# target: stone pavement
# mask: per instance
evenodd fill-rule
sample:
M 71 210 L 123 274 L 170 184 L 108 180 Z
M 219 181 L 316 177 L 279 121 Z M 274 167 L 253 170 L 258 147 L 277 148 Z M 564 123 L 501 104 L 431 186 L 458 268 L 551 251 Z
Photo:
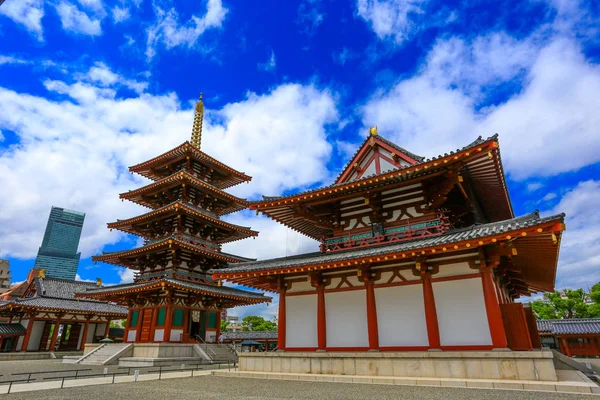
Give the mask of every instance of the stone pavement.
M 178 398 L 201 399 L 245 400 L 264 399 L 270 400 L 281 399 L 298 399 L 357 400 L 361 399 L 378 400 L 534 400 L 559 400 L 594 399 L 593 395 L 546 392 L 455 388 L 443 387 L 411 386 L 381 385 L 326 382 L 311 382 L 276 380 L 229 378 L 210 376 L 190 378 L 158 380 L 139 383 L 123 383 L 45 390 L 42 395 L 38 392 L 25 392 L 1 396 L 8 400 L 39 400 L 41 395 L 46 400 L 61 400 L 66 398 L 83 399 L 92 399 L 130 400 L 134 399 L 161 400 Z
M 214 376 L 277 380 L 288 380 L 357 383 L 414 386 L 428 386 L 474 388 L 527 390 L 534 391 L 572 393 L 600 394 L 600 387 L 589 379 L 582 373 L 578 371 L 557 371 L 559 382 L 533 381 L 522 381 L 479 379 L 433 378 L 411 378 L 347 375 L 273 373 L 242 371 L 233 370 L 229 371 L 223 370 L 221 371 L 213 371 Z

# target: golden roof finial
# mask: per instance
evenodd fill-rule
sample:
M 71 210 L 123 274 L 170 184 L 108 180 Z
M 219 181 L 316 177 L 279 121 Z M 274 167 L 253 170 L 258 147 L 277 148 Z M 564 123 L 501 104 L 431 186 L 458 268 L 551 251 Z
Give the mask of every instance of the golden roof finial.
M 372 136 L 377 136 L 378 134 L 378 130 L 377 125 L 370 127 L 369 130 L 369 134 Z
M 41 269 L 38 273 L 38 277 L 41 278 L 45 278 L 46 276 L 46 269 Z
M 204 108 L 203 99 L 203 95 L 204 94 L 200 93 L 199 99 L 197 103 L 196 103 L 194 120 L 193 125 L 191 137 L 191 144 L 200 149 L 201 144 L 201 140 L 203 120 Z

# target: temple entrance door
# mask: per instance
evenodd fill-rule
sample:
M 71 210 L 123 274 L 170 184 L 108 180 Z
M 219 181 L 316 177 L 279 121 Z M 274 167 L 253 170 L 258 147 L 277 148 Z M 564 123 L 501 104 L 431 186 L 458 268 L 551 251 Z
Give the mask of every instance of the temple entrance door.
M 144 309 L 142 316 L 141 330 L 140 335 L 140 342 L 146 342 L 150 341 L 150 337 L 152 318 L 153 310 L 151 309 Z
M 79 342 L 81 331 L 81 325 L 79 324 L 72 324 L 70 330 L 68 341 L 66 345 L 67 350 L 76 350 Z
M 195 340 L 198 335 L 204 340 L 204 336 L 201 335 L 201 328 L 202 312 L 198 310 L 190 310 L 189 327 L 189 338 Z
M 201 311 L 200 316 L 200 320 L 199 335 L 205 342 L 206 338 L 206 334 L 207 322 L 208 313 L 205 311 Z

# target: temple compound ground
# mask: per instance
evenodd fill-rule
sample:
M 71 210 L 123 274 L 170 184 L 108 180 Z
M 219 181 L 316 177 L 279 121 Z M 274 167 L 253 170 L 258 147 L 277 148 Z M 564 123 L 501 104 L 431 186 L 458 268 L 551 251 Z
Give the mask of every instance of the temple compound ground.
M 28 400 L 38 399 L 41 395 L 47 400 L 70 398 L 101 398 L 115 400 L 129 400 L 133 398 L 145 399 L 190 398 L 239 400 L 254 399 L 388 399 L 413 399 L 446 400 L 462 399 L 469 400 L 503 400 L 507 399 L 524 400 L 558 400 L 593 399 L 592 395 L 499 390 L 428 387 L 379 385 L 318 382 L 273 381 L 260 379 L 226 378 L 210 376 L 201 377 L 108 385 L 100 385 L 65 389 L 46 390 L 42 392 L 29 392 L 6 395 L 6 400 Z

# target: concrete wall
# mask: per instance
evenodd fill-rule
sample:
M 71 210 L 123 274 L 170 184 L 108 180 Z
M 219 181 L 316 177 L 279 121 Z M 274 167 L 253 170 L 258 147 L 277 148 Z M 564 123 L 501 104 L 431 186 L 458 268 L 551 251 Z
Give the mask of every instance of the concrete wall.
M 380 353 L 369 352 L 349 353 L 305 353 L 301 352 L 261 353 L 239 353 L 239 371 L 277 372 L 286 373 L 305 373 L 347 375 L 446 378 L 475 379 L 494 379 L 540 381 L 558 381 L 554 367 L 552 353 L 548 351 L 514 352 L 509 351 L 493 351 L 489 352 L 410 352 L 396 353 L 392 352 Z

